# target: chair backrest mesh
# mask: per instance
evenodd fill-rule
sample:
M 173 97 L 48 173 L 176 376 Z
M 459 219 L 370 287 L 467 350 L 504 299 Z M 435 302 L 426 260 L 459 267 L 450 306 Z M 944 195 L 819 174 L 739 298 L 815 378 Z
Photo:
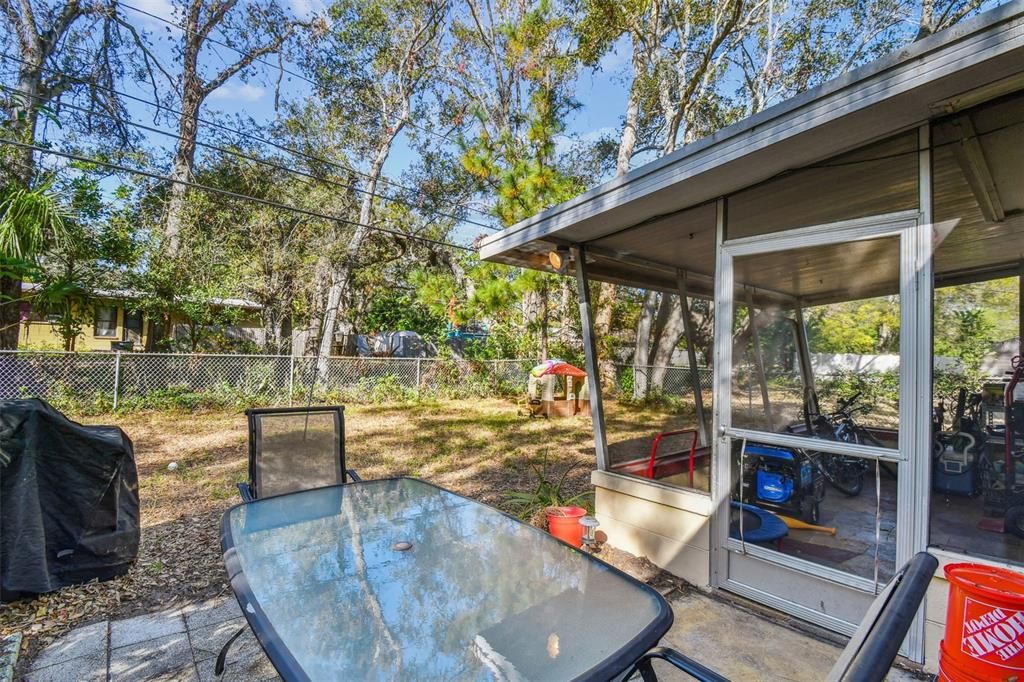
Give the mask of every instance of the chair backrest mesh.
M 252 415 L 253 425 L 251 436 L 253 440 L 253 479 L 256 494 L 259 498 L 300 490 L 343 483 L 341 410 L 323 411 L 267 413 Z

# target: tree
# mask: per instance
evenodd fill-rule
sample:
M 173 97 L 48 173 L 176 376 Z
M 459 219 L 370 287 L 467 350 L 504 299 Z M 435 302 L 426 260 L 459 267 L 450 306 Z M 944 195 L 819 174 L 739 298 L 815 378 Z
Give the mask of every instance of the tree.
M 921 12 L 919 21 L 927 23 L 928 0 L 919 5 L 917 0 L 767 0 L 765 15 L 756 27 L 747 33 L 729 58 L 742 75 L 737 104 L 743 116 L 750 115 L 891 51 L 914 38 L 908 29 L 918 21 L 917 12 Z
M 971 0 L 947 0 L 939 10 L 927 0 L 920 5 L 914 0 L 737 0 L 726 2 L 695 0 L 640 0 L 628 2 L 580 0 L 581 20 L 577 26 L 583 62 L 596 66 L 604 54 L 625 42 L 631 52 L 628 99 L 616 155 L 616 174 L 623 174 L 636 154 L 652 151 L 668 154 L 677 147 L 816 85 L 914 39 L 909 27 L 919 23 L 918 39 L 935 27 L 947 27 L 976 11 L 979 4 Z M 683 336 L 675 297 L 646 292 L 635 336 L 634 361 L 638 364 L 659 363 L 669 358 Z M 609 316 L 599 305 L 596 326 L 601 334 Z M 741 85 L 731 92 L 736 75 Z M 645 390 L 642 377 L 637 389 Z
M 435 73 L 441 24 L 447 12 L 447 3 L 394 0 L 375 2 L 368 0 L 337 0 L 329 10 L 334 28 L 303 58 L 304 66 L 318 83 L 317 91 L 334 118 L 355 135 L 352 144 L 355 156 L 367 166 L 359 175 L 361 200 L 355 226 L 336 235 L 339 241 L 345 240 L 344 250 L 334 262 L 322 264 L 321 277 L 327 287 L 317 352 L 324 364 L 330 355 L 337 330 L 350 335 L 355 330 L 350 317 L 353 273 L 360 263 L 361 250 L 372 229 L 377 193 L 384 167 L 399 136 L 409 123 Z
M 189 228 L 200 231 L 203 240 L 211 239 L 225 249 L 224 257 L 232 263 L 237 289 L 232 293 L 260 303 L 263 329 L 263 351 L 272 354 L 290 353 L 291 333 L 296 317 L 307 308 L 318 255 L 329 248 L 333 227 L 330 221 L 300 212 L 209 193 L 197 193 L 191 200 L 202 206 L 185 212 L 189 219 Z M 263 155 L 255 148 L 238 148 L 245 157 L 224 153 L 211 158 L 197 174 L 200 184 L 308 211 L 343 212 L 353 204 L 354 198 L 334 185 L 311 181 L 288 171 L 289 159 Z
M 6 146 L 0 156 L 0 182 L 7 242 L 0 246 L 5 261 L 0 283 L 0 348 L 16 348 L 18 333 L 18 307 L 14 301 L 20 298 L 21 281 L 27 267 L 62 232 L 63 218 L 60 198 L 52 192 L 52 178 L 39 179 L 34 150 L 41 118 L 61 126 L 54 113 L 63 98 L 83 99 L 85 106 L 62 114 L 62 118 L 79 128 L 115 139 L 128 139 L 122 104 L 112 89 L 127 67 L 148 71 L 149 62 L 143 56 L 121 56 L 119 50 L 128 44 L 139 45 L 139 35 L 130 29 L 124 37 L 124 26 L 113 4 L 75 0 L 50 5 L 29 0 L 0 0 L 0 17 L 6 29 L 0 38 L 5 52 L 4 70 L 13 62 L 14 68 L 3 75 L 13 83 L 4 87 L 3 110 L 0 134 L 22 146 Z M 90 116 L 95 111 L 107 116 Z
M 139 254 L 131 221 L 123 221 L 121 213 L 111 211 L 109 204 L 104 198 L 99 179 L 91 176 L 92 169 L 82 164 L 74 164 L 75 176 L 66 177 L 63 195 L 67 197 L 69 217 L 64 220 L 64 236 L 49 246 L 30 275 L 36 287 L 32 297 L 32 308 L 55 319 L 54 324 L 66 350 L 73 351 L 78 338 L 92 318 L 95 291 L 101 288 L 119 288 L 123 286 L 123 276 L 128 269 L 137 265 Z M 114 195 L 126 196 L 128 189 L 120 186 Z
M 426 338 L 436 338 L 441 336 L 445 327 L 445 317 L 419 301 L 408 293 L 390 292 L 373 298 L 366 311 L 364 323 L 367 330 L 372 332 L 413 330 Z
M 277 53 L 299 24 L 288 17 L 275 0 L 248 3 L 238 11 L 233 11 L 239 0 L 190 0 L 177 10 L 183 18 L 180 43 L 174 47 L 175 59 L 180 65 L 180 72 L 172 84 L 180 95 L 181 101 L 177 125 L 179 136 L 171 166 L 164 226 L 164 249 L 167 256 L 173 258 L 178 255 L 183 224 L 183 210 L 188 189 L 186 183 L 192 180 L 195 161 L 200 111 L 207 98 L 233 77 L 249 78 L 254 63 L 268 55 Z M 216 29 L 219 39 L 241 56 L 207 76 L 200 64 L 200 57 L 214 40 L 211 35 Z
M 811 308 L 806 311 L 806 322 L 808 329 L 808 340 L 811 352 L 868 354 L 899 353 L 899 328 L 900 314 L 898 297 L 892 296 L 833 304 Z
M 115 133 L 117 137 L 126 138 L 123 106 L 113 89 L 125 70 L 141 63 L 140 70 L 151 73 L 146 50 L 135 56 L 121 56 L 120 47 L 141 45 L 141 37 L 119 17 L 115 3 L 68 0 L 53 5 L 29 0 L 0 0 L 0 14 L 6 30 L 0 41 L 11 61 L 4 61 L 4 68 L 13 62 L 12 86 L 5 88 L 2 130 L 4 136 L 26 145 L 35 145 L 40 116 L 56 121 L 52 112 L 63 97 L 84 99 L 86 112 L 101 112 L 110 116 L 91 117 L 88 113 L 72 113 L 62 115 L 100 133 Z M 4 182 L 27 188 L 32 185 L 36 171 L 34 151 L 26 146 L 6 151 L 2 159 Z M 120 33 L 127 26 L 127 38 Z
M 532 6 L 482 2 L 469 2 L 466 22 L 457 21 L 452 31 L 458 40 L 452 51 L 454 78 L 451 85 L 461 101 L 469 100 L 475 137 L 462 140 L 464 169 L 477 181 L 480 192 L 494 192 L 494 213 L 507 226 L 578 194 L 584 188 L 581 179 L 560 165 L 556 156 L 555 139 L 564 132 L 566 116 L 578 106 L 569 91 L 576 64 L 570 44 L 571 32 L 567 18 L 558 15 L 551 3 L 543 0 Z M 537 334 L 540 356 L 548 357 L 548 331 L 551 308 L 548 295 L 555 288 L 553 276 L 533 270 L 519 274 L 516 285 L 522 295 L 526 329 Z M 456 110 L 456 116 L 463 115 L 465 107 Z M 497 277 L 492 284 L 503 281 Z
M 184 237 L 180 258 L 189 262 L 191 266 L 186 270 L 179 268 L 176 262 L 169 259 L 154 260 L 133 282 L 142 295 L 136 306 L 149 318 L 151 331 L 154 319 L 163 319 L 169 336 L 154 342 L 154 347 L 173 351 L 179 348 L 194 353 L 205 349 L 218 351 L 229 350 L 215 338 L 223 328 L 236 324 L 242 317 L 243 311 L 226 303 L 225 299 L 233 298 L 239 289 L 237 268 L 230 251 L 218 235 L 204 230 L 201 223 L 195 221 L 192 212 L 202 210 L 203 204 L 196 193 L 187 199 L 183 209 Z M 180 340 L 174 333 L 181 330 L 185 332 Z
M 664 154 L 672 152 L 681 139 L 688 142 L 729 122 L 716 90 L 728 55 L 758 21 L 765 5 L 762 1 L 699 2 L 694 0 L 645 0 L 624 3 L 607 0 L 585 0 L 581 3 L 582 17 L 577 29 L 583 61 L 594 66 L 623 39 L 628 40 L 631 54 L 629 92 L 616 155 L 616 176 L 626 175 L 636 154 L 656 149 Z M 675 298 L 648 291 L 645 295 L 635 337 L 634 364 L 645 366 L 651 363 L 652 332 L 661 331 L 654 346 L 654 364 L 667 362 L 682 336 L 681 310 Z M 595 318 L 595 333 L 599 339 L 608 339 L 616 294 L 614 285 L 603 284 L 598 295 Z M 603 349 L 602 377 L 613 374 L 609 349 Z M 634 388 L 643 394 L 649 376 L 636 377 Z M 655 326 L 655 314 L 664 324 Z M 657 383 L 664 371 L 653 377 Z
M 921 0 L 919 25 L 915 40 L 921 39 L 955 24 L 979 11 L 984 3 L 983 0 L 949 0 L 944 3 L 937 3 L 933 0 Z

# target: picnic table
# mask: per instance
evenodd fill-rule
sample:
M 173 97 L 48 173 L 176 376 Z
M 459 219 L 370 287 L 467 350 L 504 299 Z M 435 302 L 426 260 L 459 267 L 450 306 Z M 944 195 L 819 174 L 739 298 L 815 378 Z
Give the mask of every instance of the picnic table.
M 357 482 L 279 495 L 234 506 L 223 515 L 222 544 L 230 583 L 248 623 L 283 680 L 377 680 L 406 679 L 543 680 L 610 679 L 626 671 L 637 658 L 656 645 L 672 624 L 672 610 L 659 593 L 620 571 L 496 509 L 417 479 L 398 478 Z

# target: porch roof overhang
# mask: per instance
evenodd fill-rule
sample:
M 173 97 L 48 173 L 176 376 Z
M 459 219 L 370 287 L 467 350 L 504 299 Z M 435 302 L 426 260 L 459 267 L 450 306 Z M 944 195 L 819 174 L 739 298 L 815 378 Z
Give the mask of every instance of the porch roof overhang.
M 597 280 L 676 292 L 679 272 L 685 271 L 690 295 L 713 295 L 715 200 L 808 165 L 914 128 L 926 122 L 1024 88 L 1024 0 L 1016 0 L 925 39 L 737 123 L 512 226 L 480 243 L 480 254 L 483 259 L 536 269 L 549 269 L 547 254 L 558 245 L 587 245 L 588 275 Z M 1017 234 L 1024 220 L 1014 219 L 1006 225 Z M 659 236 L 666 241 L 653 249 Z

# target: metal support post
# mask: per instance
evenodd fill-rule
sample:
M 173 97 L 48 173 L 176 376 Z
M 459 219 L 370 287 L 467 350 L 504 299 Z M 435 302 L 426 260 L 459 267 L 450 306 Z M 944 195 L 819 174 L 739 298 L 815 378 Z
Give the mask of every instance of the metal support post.
M 121 351 L 115 351 L 114 375 L 113 398 L 113 409 L 116 410 L 118 406 L 119 399 L 120 377 Z
M 421 387 L 421 378 L 422 374 L 421 367 L 421 358 L 417 357 L 415 361 L 415 392 L 418 399 L 420 397 Z
M 691 381 L 694 393 L 696 413 L 700 443 L 705 446 L 710 444 L 708 428 L 704 406 L 703 391 L 700 381 L 700 374 L 697 365 L 695 346 L 695 331 L 688 299 L 687 279 L 685 271 L 679 270 L 677 274 L 677 284 L 679 291 L 681 309 L 683 315 L 684 329 L 687 345 L 687 350 Z
M 814 373 L 809 351 L 809 344 L 802 303 L 798 301 L 795 311 L 795 331 L 797 339 L 798 359 L 803 382 L 805 407 L 812 410 L 816 417 L 820 409 Z
M 597 460 L 597 469 L 606 470 L 609 463 L 598 361 L 591 306 L 591 299 L 586 271 L 585 248 L 579 245 L 571 247 L 577 281 L 581 322 L 589 390 L 589 396 Z
M 289 372 L 288 397 L 288 406 L 292 406 L 293 401 L 294 387 L 295 361 L 296 359 L 294 355 L 290 355 Z

